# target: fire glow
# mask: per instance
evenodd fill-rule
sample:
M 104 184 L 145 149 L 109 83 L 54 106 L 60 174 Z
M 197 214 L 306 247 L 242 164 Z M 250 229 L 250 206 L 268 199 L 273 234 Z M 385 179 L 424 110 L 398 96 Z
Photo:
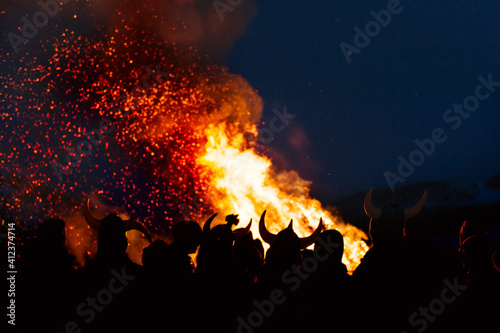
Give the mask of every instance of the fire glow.
M 174 46 L 137 32 L 115 30 L 115 34 L 98 41 L 65 38 L 54 46 L 55 53 L 44 66 L 27 63 L 17 70 L 17 75 L 6 80 L 9 93 L 2 93 L 0 102 L 6 105 L 0 117 L 8 124 L 2 131 L 2 141 L 7 139 L 15 152 L 9 151 L 2 143 L 2 175 L 9 195 L 1 198 L 2 207 L 17 218 L 29 220 L 61 216 L 68 221 L 70 249 L 77 255 L 88 256 L 95 252 L 95 246 L 84 239 L 90 235 L 81 215 L 81 205 L 85 197 L 98 196 L 114 209 L 128 214 L 144 223 L 156 237 L 162 237 L 175 222 L 186 217 L 199 222 L 212 213 L 237 214 L 244 223 L 253 218 L 252 230 L 254 237 L 259 237 L 257 220 L 263 211 L 267 210 L 267 228 L 274 233 L 280 232 L 293 219 L 295 232 L 301 237 L 311 235 L 322 217 L 327 229 L 335 228 L 343 234 L 345 246 L 344 262 L 351 273 L 369 248 L 362 239 L 367 237 L 363 232 L 322 208 L 320 202 L 309 196 L 310 182 L 304 180 L 294 171 L 276 171 L 259 146 L 257 125 L 262 113 L 262 100 L 244 79 L 196 54 L 181 52 Z M 116 128 L 102 139 L 103 143 L 81 158 L 81 162 L 68 167 L 62 183 L 56 181 L 50 164 L 66 155 L 103 117 L 110 118 Z M 152 87 L 136 94 L 133 88 L 143 84 L 145 76 L 157 65 L 166 75 Z M 25 95 L 31 98 L 11 98 Z M 129 237 L 132 244 L 137 237 Z M 41 138 L 39 132 L 48 133 Z
M 211 126 L 205 131 L 208 139 L 207 148 L 207 153 L 199 160 L 201 164 L 206 165 L 213 175 L 211 183 L 216 193 L 213 204 L 216 210 L 227 212 L 238 212 L 242 221 L 247 221 L 251 217 L 256 222 L 262 211 L 268 210 L 267 219 L 268 228 L 272 233 L 277 233 L 286 227 L 289 220 L 294 219 L 294 229 L 300 238 L 308 236 L 317 228 L 320 218 L 323 218 L 326 229 L 336 229 L 343 234 L 345 243 L 345 252 L 343 261 L 351 273 L 359 264 L 360 260 L 369 248 L 361 238 L 367 238 L 362 231 L 350 225 L 346 224 L 321 207 L 321 203 L 309 196 L 308 182 L 300 178 L 296 171 L 273 173 L 271 161 L 265 157 L 257 154 L 251 149 L 244 149 L 245 142 L 242 133 L 230 140 L 224 135 L 224 128 Z M 258 223 L 253 223 L 251 228 L 253 235 L 259 235 L 258 228 Z

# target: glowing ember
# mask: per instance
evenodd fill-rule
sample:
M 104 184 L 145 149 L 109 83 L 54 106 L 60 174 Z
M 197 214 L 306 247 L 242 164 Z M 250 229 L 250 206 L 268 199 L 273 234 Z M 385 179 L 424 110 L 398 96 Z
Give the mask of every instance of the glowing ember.
M 320 203 L 309 196 L 309 182 L 300 178 L 296 172 L 277 172 L 269 159 L 258 152 L 256 125 L 262 113 L 262 100 L 245 80 L 195 54 L 184 54 L 175 47 L 143 32 L 129 31 L 124 28 L 105 38 L 90 41 L 66 36 L 53 46 L 52 55 L 46 62 L 29 55 L 33 61 L 21 61 L 13 76 L 2 77 L 4 84 L 0 93 L 1 112 L 0 117 L 5 126 L 0 130 L 2 145 L 0 149 L 3 195 L 0 199 L 2 214 L 6 217 L 33 223 L 55 216 L 60 216 L 68 220 L 71 248 L 81 262 L 95 251 L 95 245 L 87 243 L 90 233 L 79 212 L 84 197 L 95 196 L 107 202 L 107 211 L 118 210 L 146 223 L 154 234 L 161 234 L 176 221 L 188 217 L 199 221 L 210 213 L 239 214 L 242 221 L 253 218 L 255 222 L 264 210 L 268 210 L 268 229 L 278 233 L 291 218 L 295 221 L 294 228 L 300 237 L 310 235 L 322 216 L 327 228 L 336 228 L 343 234 L 346 247 L 344 261 L 351 272 L 367 250 L 362 231 L 343 222 L 321 207 Z M 258 236 L 258 226 L 256 222 L 251 229 Z

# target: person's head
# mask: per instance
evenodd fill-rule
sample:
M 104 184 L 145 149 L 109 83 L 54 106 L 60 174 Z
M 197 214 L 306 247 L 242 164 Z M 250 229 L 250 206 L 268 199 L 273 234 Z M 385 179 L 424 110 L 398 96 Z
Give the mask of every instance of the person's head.
M 191 221 L 181 221 L 174 226 L 173 232 L 173 236 L 174 240 L 173 243 L 187 253 L 195 253 L 197 249 L 201 242 L 202 236 L 202 230 L 198 223 Z
M 143 250 L 142 259 L 142 263 L 146 268 L 156 269 L 161 268 L 167 263 L 168 259 L 168 245 L 163 240 L 159 239 L 152 243 Z
M 126 235 L 126 231 L 123 220 L 115 214 L 109 214 L 103 219 L 99 229 L 98 244 L 98 252 L 102 253 L 111 254 L 120 254 L 125 253 L 128 245 L 128 243 Z
M 290 222 L 289 226 L 278 233 L 266 254 L 266 263 L 287 263 L 287 265 L 294 264 L 300 264 L 302 258 L 301 253 L 300 239 L 292 229 L 292 222 Z
M 338 231 L 334 229 L 326 230 L 321 233 L 315 243 L 314 248 L 314 252 L 317 257 L 323 257 L 328 256 L 327 261 L 341 262 L 343 254 L 344 248 L 344 243 L 342 234 Z
M 365 197 L 364 206 L 365 213 L 370 217 L 369 233 L 374 246 L 391 246 L 400 242 L 404 236 L 406 221 L 416 215 L 424 207 L 427 197 L 427 192 L 426 190 L 417 204 L 410 208 L 404 209 L 400 207 L 397 197 L 394 197 L 390 202 L 383 205 L 380 208 L 375 206 L 372 202 L 372 193 L 373 189 L 370 189 Z
M 287 228 L 281 230 L 278 234 L 274 234 L 268 231 L 265 222 L 265 216 L 266 212 L 264 211 L 259 222 L 259 232 L 263 240 L 268 243 L 270 247 L 266 254 L 266 263 L 279 262 L 283 263 L 288 262 L 291 264 L 296 263 L 300 263 L 301 257 L 300 250 L 306 248 L 314 243 L 320 234 L 323 227 L 323 223 L 321 218 L 315 231 L 308 237 L 299 238 L 293 229 L 293 220 L 291 220 Z
M 486 236 L 486 228 L 481 222 L 472 220 L 467 220 L 462 225 L 459 236 L 459 241 L 460 243 L 459 250 L 462 260 L 462 264 L 465 270 L 469 272 L 487 270 L 494 267 L 492 257 L 494 250 L 494 242 Z
M 126 231 L 133 230 L 137 230 L 142 232 L 151 243 L 151 237 L 148 230 L 140 223 L 134 220 L 123 220 L 117 215 L 113 213 L 109 214 L 102 220 L 94 217 L 90 212 L 90 200 L 87 198 L 84 208 L 84 217 L 88 224 L 93 228 L 99 231 L 98 242 L 98 250 L 97 254 L 109 256 L 126 254 L 128 243 L 126 236 Z
M 250 231 L 252 220 L 250 220 L 246 227 L 232 230 L 233 226 L 239 223 L 238 215 L 226 215 L 226 223 L 211 227 L 211 224 L 217 214 L 214 214 L 206 221 L 203 227 L 202 246 L 204 252 L 210 252 L 228 254 L 232 253 L 233 249 L 233 242 L 246 236 Z
M 471 237 L 476 236 L 486 236 L 486 228 L 482 222 L 475 220 L 467 220 L 462 223 L 459 234 L 459 243 L 462 244 L 466 241 L 465 240 Z
M 255 240 L 251 231 L 250 230 L 247 234 L 240 238 L 235 240 L 234 245 L 234 253 L 238 261 L 247 269 L 255 269 L 263 264 L 263 258 L 264 256 L 260 249 L 262 245 L 259 239 Z

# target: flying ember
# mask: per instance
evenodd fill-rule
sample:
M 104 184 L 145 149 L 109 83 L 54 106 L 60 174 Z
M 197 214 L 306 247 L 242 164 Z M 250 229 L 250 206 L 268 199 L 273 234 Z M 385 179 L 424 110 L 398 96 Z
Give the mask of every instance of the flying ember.
M 144 223 L 155 237 L 163 237 L 176 221 L 187 219 L 201 221 L 212 213 L 237 214 L 242 221 L 255 220 L 251 227 L 255 238 L 259 235 L 257 222 L 263 211 L 267 210 L 267 226 L 271 232 L 278 233 L 293 219 L 294 229 L 300 237 L 310 236 L 322 218 L 326 229 L 338 229 L 344 236 L 345 250 L 343 261 L 352 273 L 368 249 L 363 239 L 367 235 L 322 208 L 320 202 L 309 196 L 309 182 L 304 180 L 294 171 L 280 171 L 275 169 L 257 139 L 257 127 L 262 111 L 262 100 L 247 81 L 191 50 L 187 52 L 152 35 L 123 27 L 96 39 L 83 39 L 69 34 L 53 45 L 48 60 L 29 53 L 30 60 L 17 63 L 16 75 L 4 77 L 0 100 L 2 107 L 1 119 L 6 125 L 0 131 L 3 144 L 0 149 L 2 190 L 1 206 L 7 216 L 21 217 L 29 225 L 55 215 L 63 217 L 68 221 L 71 248 L 81 262 L 95 251 L 95 244 L 88 244 L 85 240 L 91 232 L 85 224 L 81 211 L 84 198 L 98 198 L 107 204 L 107 211 L 117 211 Z

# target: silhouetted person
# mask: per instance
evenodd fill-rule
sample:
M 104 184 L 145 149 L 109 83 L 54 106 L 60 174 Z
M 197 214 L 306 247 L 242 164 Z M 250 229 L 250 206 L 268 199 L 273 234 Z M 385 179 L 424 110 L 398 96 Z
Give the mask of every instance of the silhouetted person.
M 402 243 L 405 232 L 406 221 L 417 214 L 424 206 L 427 196 L 426 190 L 419 202 L 414 206 L 408 209 L 400 208 L 397 196 L 380 208 L 373 205 L 371 197 L 373 189 L 370 189 L 365 197 L 364 206 L 366 214 L 370 217 L 369 231 L 373 246 L 365 255 L 360 264 L 353 273 L 354 288 L 358 294 L 356 298 L 368 300 L 359 304 L 363 320 L 359 321 L 363 330 L 392 332 L 399 331 L 408 324 L 406 314 L 411 311 L 413 302 L 409 299 L 409 295 L 405 292 L 409 284 L 408 266 L 412 264 L 407 261 Z M 386 313 L 391 313 L 391 318 L 387 317 Z
M 248 283 L 255 283 L 257 280 L 257 273 L 259 269 L 264 263 L 264 253 L 261 241 L 258 239 L 254 239 L 251 230 L 245 236 L 239 239 L 235 240 L 234 245 L 234 253 L 236 260 L 243 268 L 245 272 Z
M 487 284 L 491 284 L 497 281 L 498 276 L 494 266 L 492 257 L 495 249 L 493 241 L 486 236 L 486 230 L 483 224 L 476 221 L 465 221 L 462 226 L 459 237 L 460 245 L 460 251 L 463 267 L 467 275 L 467 282 L 468 286 L 473 287 Z
M 484 225 L 477 221 L 465 221 L 461 228 L 459 237 L 460 243 L 460 253 L 464 270 L 466 273 L 466 284 L 467 288 L 457 301 L 459 308 L 456 318 L 456 325 L 459 331 L 463 332 L 470 331 L 482 332 L 491 331 L 500 331 L 500 321 L 498 316 L 500 313 L 500 274 L 495 268 L 492 257 L 495 249 L 493 241 L 487 237 Z
M 55 329 L 61 325 L 70 317 L 72 309 L 67 305 L 72 303 L 71 297 L 74 289 L 74 270 L 73 265 L 76 258 L 67 251 L 66 244 L 65 222 L 60 219 L 49 219 L 39 225 L 36 231 L 36 238 L 26 244 L 20 260 L 19 277 L 18 295 L 19 315 L 17 322 L 25 331 L 47 331 Z
M 352 292 L 351 279 L 347 272 L 347 268 L 342 262 L 344 247 L 343 236 L 336 230 L 326 230 L 321 233 L 315 243 L 314 251 L 306 250 L 302 251 L 303 259 L 301 270 L 303 275 L 307 276 L 301 288 L 297 290 L 301 310 L 295 323 L 296 332 L 314 332 L 323 330 L 328 327 L 329 332 L 344 332 L 351 331 L 355 328 L 354 313 L 354 296 Z
M 342 263 L 342 259 L 344 251 L 344 243 L 342 234 L 336 230 L 325 230 L 320 235 L 314 246 L 314 251 L 315 257 L 319 264 L 317 278 L 318 276 L 318 282 L 323 281 L 331 281 L 332 279 L 339 280 L 347 280 L 349 276 L 345 264 Z
M 184 331 L 194 331 L 195 321 L 191 320 L 197 310 L 197 302 L 198 295 L 194 287 L 192 279 L 194 271 L 194 266 L 190 254 L 195 253 L 201 241 L 202 231 L 198 223 L 191 221 L 183 221 L 176 224 L 173 229 L 173 241 L 170 245 L 161 240 L 155 241 L 143 251 L 143 263 L 145 271 L 143 282 L 147 296 L 145 303 L 151 305 L 144 308 L 143 316 L 146 330 L 153 330 L 168 321 L 169 326 L 178 327 L 182 326 Z
M 323 227 L 321 218 L 316 230 L 309 236 L 301 238 L 297 236 L 293 229 L 293 221 L 291 220 L 287 228 L 283 229 L 277 234 L 273 234 L 267 230 L 265 223 L 265 217 L 266 211 L 261 216 L 259 223 L 259 232 L 263 240 L 271 245 L 266 253 L 265 262 L 258 275 L 257 292 L 255 293 L 258 301 L 268 299 L 270 294 L 274 290 L 281 290 L 286 301 L 275 307 L 273 314 L 262 327 L 258 332 L 291 331 L 295 331 L 299 326 L 299 318 L 303 317 L 305 304 L 302 301 L 302 290 L 307 273 L 304 275 L 300 265 L 302 264 L 302 257 L 301 250 L 306 248 L 314 243 L 320 234 Z
M 233 245 L 235 239 L 244 237 L 249 231 L 251 226 L 251 220 L 244 229 L 232 231 L 232 227 L 239 223 L 238 215 L 227 215 L 225 221 L 227 223 L 211 227 L 211 223 L 216 216 L 212 215 L 203 226 L 203 236 L 197 258 L 196 279 L 200 293 L 202 313 L 202 322 L 215 331 L 225 330 L 228 323 L 236 317 L 239 310 L 247 297 L 247 280 L 243 266 L 238 263 L 234 254 Z
M 138 310 L 138 314 L 144 326 L 140 328 L 146 332 L 153 331 L 163 323 L 167 322 L 169 326 L 177 323 L 176 320 L 179 312 L 176 311 L 178 302 L 179 286 L 173 284 L 174 279 L 168 274 L 175 274 L 168 263 L 170 256 L 170 246 L 164 240 L 156 240 L 143 250 L 142 261 L 144 269 L 144 273 L 137 281 L 142 287 L 142 294 L 139 303 L 144 305 Z M 184 284 L 181 288 L 185 288 Z
M 265 224 L 265 217 L 266 211 L 261 216 L 259 223 L 259 232 L 262 238 L 266 243 L 270 244 L 270 248 L 266 251 L 265 264 L 262 269 L 259 278 L 263 283 L 280 283 L 282 273 L 286 270 L 292 267 L 296 267 L 301 264 L 302 259 L 301 250 L 313 244 L 320 234 L 323 227 L 322 219 L 314 233 L 307 237 L 299 238 L 293 229 L 293 220 L 291 220 L 287 228 L 283 229 L 276 235 L 269 232 Z
M 142 267 L 130 260 L 126 252 L 128 244 L 126 234 L 127 230 L 137 229 L 144 233 L 149 240 L 149 233 L 142 225 L 137 222 L 129 220 L 125 221 L 115 214 L 109 214 L 101 221 L 90 214 L 88 200 L 83 211 L 88 224 L 99 231 L 98 240 L 98 247 L 95 257 L 84 267 L 77 272 L 81 286 L 79 298 L 87 304 L 80 309 L 80 313 L 85 313 L 80 318 L 80 327 L 86 332 L 101 332 L 108 331 L 112 328 L 124 332 L 132 332 L 140 328 L 142 324 L 136 314 L 143 304 L 138 304 L 142 293 L 141 286 L 137 282 L 142 272 Z M 87 297 L 95 297 L 96 301 L 90 302 Z M 99 298 L 98 293 L 107 296 Z
M 158 239 L 145 248 L 144 249 L 142 255 L 142 262 L 145 273 L 145 279 L 156 279 L 161 280 L 167 278 L 169 273 L 168 261 L 169 257 L 169 246 L 164 240 Z
M 293 266 L 297 266 L 301 264 L 302 260 L 300 240 L 293 230 L 292 222 L 290 222 L 288 227 L 278 233 L 275 239 L 266 253 L 265 262 L 265 267 L 271 276 L 268 277 L 279 279 L 281 278 L 281 273 Z
M 191 277 L 194 272 L 194 265 L 190 256 L 190 254 L 194 254 L 200 245 L 202 238 L 202 230 L 198 223 L 191 221 L 183 221 L 175 225 L 173 231 L 173 241 L 170 246 L 170 256 L 168 264 L 173 274 L 178 274 L 180 279 L 181 278 Z

